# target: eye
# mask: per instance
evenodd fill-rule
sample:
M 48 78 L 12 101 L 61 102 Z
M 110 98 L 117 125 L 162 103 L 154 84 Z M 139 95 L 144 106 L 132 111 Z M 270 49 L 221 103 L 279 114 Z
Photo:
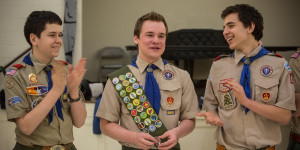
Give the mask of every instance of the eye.
M 58 37 L 63 37 L 63 33 L 62 33 L 58 35 L 60 36 Z

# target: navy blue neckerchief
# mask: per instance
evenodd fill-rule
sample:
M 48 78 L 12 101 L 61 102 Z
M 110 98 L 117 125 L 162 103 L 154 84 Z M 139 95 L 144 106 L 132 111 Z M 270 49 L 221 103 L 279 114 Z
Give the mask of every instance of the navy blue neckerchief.
M 50 67 L 51 69 L 47 68 L 49 69 L 43 69 L 47 72 L 48 80 L 48 93 L 52 87 L 52 83 L 51 72 L 52 66 L 50 65 L 44 68 Z M 56 107 L 57 113 L 59 117 L 63 120 L 64 120 L 62 112 L 62 105 L 60 101 L 60 99 L 59 97 L 55 105 Z M 29 65 L 34 66 L 33 62 L 32 62 L 30 57 L 30 53 L 24 57 L 23 62 Z M 53 108 L 52 108 L 49 113 L 49 125 L 52 122 L 53 118 Z M 67 90 L 67 87 L 65 87 L 64 94 Z
M 245 63 L 244 62 L 246 61 L 245 57 L 244 57 L 239 61 L 244 63 L 243 70 L 242 70 L 240 79 L 240 83 L 243 87 L 246 95 L 249 99 L 251 99 L 251 95 L 250 78 L 250 66 L 251 62 L 252 62 L 257 59 L 269 53 L 271 53 L 262 46 L 261 47 L 261 51 L 260 49 L 259 53 L 252 57 L 250 57 L 250 63 Z M 249 109 L 245 107 L 245 113 L 246 115 L 248 111 L 249 111 Z M 234 58 L 234 53 L 233 51 L 232 57 Z
M 149 66 L 146 68 L 147 73 L 146 75 L 145 90 L 145 94 L 148 99 L 150 103 L 153 107 L 157 114 L 159 114 L 160 106 L 161 97 L 159 87 L 156 80 L 153 75 L 153 72 L 151 71 L 147 71 L 148 70 L 147 68 L 150 67 L 153 69 L 153 71 L 159 68 L 156 65 L 152 64 L 153 65 Z M 138 68 L 137 64 L 136 63 L 137 58 L 135 58 L 130 65 L 134 66 L 134 67 Z M 168 64 L 166 60 L 163 60 L 164 65 Z

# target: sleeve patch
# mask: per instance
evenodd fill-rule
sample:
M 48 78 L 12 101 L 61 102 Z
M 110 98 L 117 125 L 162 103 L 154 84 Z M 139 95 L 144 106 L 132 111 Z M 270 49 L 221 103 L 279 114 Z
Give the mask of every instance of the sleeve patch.
M 8 106 L 10 106 L 17 103 L 21 103 L 21 98 L 18 96 L 14 96 L 16 97 L 9 98 L 8 101 Z
M 290 69 L 288 62 L 284 62 L 286 63 L 284 65 L 287 70 L 287 71 L 291 71 L 291 67 Z
M 6 73 L 6 75 L 14 76 L 17 71 L 16 69 L 10 68 Z

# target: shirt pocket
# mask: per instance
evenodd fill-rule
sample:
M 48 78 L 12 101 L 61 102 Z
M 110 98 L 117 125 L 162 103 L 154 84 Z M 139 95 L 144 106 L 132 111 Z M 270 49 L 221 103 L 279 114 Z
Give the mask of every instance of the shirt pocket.
M 274 104 L 276 103 L 278 90 L 279 81 L 274 79 L 268 79 L 266 80 L 256 80 L 255 83 L 255 100 L 261 102 L 268 104 Z
M 219 100 L 220 98 L 219 104 L 222 109 L 229 110 L 233 109 L 237 106 L 237 102 L 234 95 L 233 90 L 229 90 L 228 92 L 224 92 L 218 91 L 220 93 L 219 96 Z
M 160 113 L 164 113 L 166 115 L 172 115 L 179 116 L 180 112 L 181 100 L 182 93 L 182 89 L 180 85 L 180 82 L 175 82 L 177 83 L 168 84 L 164 84 L 160 85 L 161 99 L 161 108 Z

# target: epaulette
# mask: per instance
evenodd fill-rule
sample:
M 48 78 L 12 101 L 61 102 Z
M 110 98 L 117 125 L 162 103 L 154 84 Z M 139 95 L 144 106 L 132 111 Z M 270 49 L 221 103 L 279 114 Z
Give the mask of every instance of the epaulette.
M 12 66 L 16 68 L 19 69 L 23 67 L 23 65 L 21 64 L 16 64 Z
M 268 53 L 268 55 L 275 56 L 282 58 L 284 57 L 278 54 L 272 53 Z
M 61 60 L 55 60 L 62 63 L 66 65 L 68 65 L 68 62 Z
M 216 61 L 222 58 L 227 57 L 232 55 L 230 54 L 226 55 L 220 55 L 213 60 Z
M 295 52 L 291 57 L 292 58 L 297 59 L 300 54 L 299 52 Z

